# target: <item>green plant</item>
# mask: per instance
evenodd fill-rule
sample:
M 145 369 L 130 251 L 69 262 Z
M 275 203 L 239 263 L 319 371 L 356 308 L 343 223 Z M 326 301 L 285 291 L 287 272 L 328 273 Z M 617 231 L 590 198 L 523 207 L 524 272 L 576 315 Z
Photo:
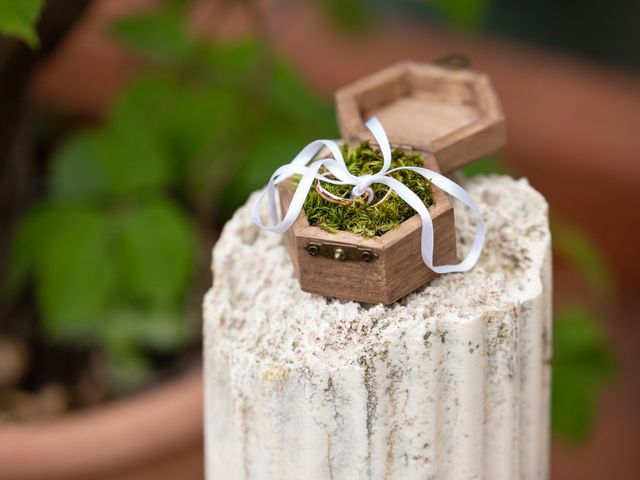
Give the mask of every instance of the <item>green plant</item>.
M 481 26 L 484 21 L 485 16 L 490 6 L 490 0 L 432 0 L 428 1 L 424 1 L 425 4 L 442 17 L 451 25 L 457 28 L 473 30 Z
M 320 4 L 327 15 L 333 22 L 336 25 L 348 33 L 359 32 L 364 30 L 369 26 L 374 14 L 375 6 L 372 6 L 370 1 L 364 0 L 321 0 Z
M 593 306 L 588 306 L 576 301 L 576 304 L 562 309 L 555 314 L 553 341 L 554 352 L 552 386 L 552 426 L 555 435 L 573 443 L 584 441 L 592 430 L 597 413 L 597 407 L 601 392 L 615 375 L 615 361 L 607 343 L 601 320 Z M 614 282 L 606 262 L 599 251 L 586 234 L 577 228 L 556 218 L 552 223 L 553 244 L 554 252 L 566 261 L 573 270 L 577 272 L 592 295 L 596 303 L 607 304 L 614 294 Z
M 615 288 L 613 279 L 608 266 L 598 249 L 586 234 L 576 227 L 561 221 L 556 220 L 552 224 L 554 250 L 559 254 L 577 271 L 598 300 L 607 301 L 612 298 Z
M 305 137 L 332 134 L 333 112 L 329 104 L 315 97 L 287 64 L 253 39 L 220 43 L 192 35 L 187 28 L 189 2 L 167 1 L 157 9 L 121 19 L 112 28 L 113 36 L 146 61 L 146 68 L 124 87 L 100 128 L 74 134 L 56 151 L 48 172 L 46 197 L 24 218 L 15 231 L 7 286 L 15 297 L 32 280 L 43 331 L 51 341 L 85 346 L 99 351 L 105 361 L 109 382 L 114 391 L 132 387 L 149 378 L 157 355 L 174 355 L 198 334 L 198 307 L 203 288 L 194 282 L 200 237 L 206 238 L 261 184 L 269 173 L 296 153 Z M 189 293 L 195 291 L 196 305 L 189 304 Z
M 552 423 L 554 434 L 561 438 L 576 443 L 588 437 L 597 416 L 597 406 L 601 391 L 611 380 L 615 371 L 613 359 L 606 342 L 601 323 L 595 314 L 583 306 L 576 306 L 562 309 L 554 318 L 553 345 L 554 356 L 552 378 Z
M 166 192 L 169 177 L 167 159 L 129 131 L 111 125 L 98 133 L 86 133 L 72 139 L 54 158 L 49 178 L 50 182 L 49 197 L 38 205 L 20 224 L 15 235 L 9 286 L 14 292 L 23 287 L 30 274 L 35 279 L 35 293 L 45 332 L 52 340 L 98 346 L 105 357 L 111 383 L 116 388 L 128 387 L 142 381 L 148 374 L 145 351 L 174 351 L 188 339 L 188 325 L 184 321 L 184 297 L 192 276 L 195 247 L 195 234 L 193 222 L 182 209 L 171 201 Z
M 387 193 L 388 187 L 375 183 L 372 187 L 375 199 L 371 205 L 362 197 L 349 204 L 337 204 L 322 198 L 316 190 L 311 189 L 304 204 L 305 213 L 311 225 L 317 226 L 329 232 L 346 231 L 369 237 L 381 235 L 391 230 L 415 214 L 415 211 L 393 191 L 386 199 L 377 204 Z M 358 146 L 349 148 L 345 146 L 342 149 L 346 165 L 353 175 L 374 174 L 382 168 L 383 160 L 380 150 L 371 148 L 367 141 Z M 426 206 L 430 206 L 433 202 L 430 182 L 420 175 L 411 171 L 399 171 L 389 175 L 399 180 L 417 194 Z M 403 166 L 423 166 L 421 155 L 414 153 L 408 153 L 399 149 L 393 149 L 391 168 Z M 348 198 L 351 190 L 351 186 L 339 185 L 321 182 L 326 191 L 343 198 Z
M 0 33 L 17 37 L 25 41 L 32 47 L 38 46 L 39 41 L 34 27 L 45 0 L 0 0 Z

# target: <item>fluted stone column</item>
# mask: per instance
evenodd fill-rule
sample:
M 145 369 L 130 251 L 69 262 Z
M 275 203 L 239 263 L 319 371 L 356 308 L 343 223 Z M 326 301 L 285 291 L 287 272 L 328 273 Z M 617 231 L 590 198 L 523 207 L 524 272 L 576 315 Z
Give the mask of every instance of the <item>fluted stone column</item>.
M 300 291 L 280 236 L 260 231 L 251 223 L 248 206 L 241 208 L 225 228 L 213 254 L 214 285 L 205 298 L 206 460 L 209 480 L 278 479 L 405 479 L 543 479 L 548 475 L 551 293 L 550 244 L 547 203 L 526 181 L 504 177 L 478 177 L 465 186 L 479 204 L 487 225 L 487 239 L 481 260 L 470 273 L 443 275 L 427 286 L 392 306 L 364 305 L 328 299 Z M 470 243 L 474 231 L 464 208 L 455 209 L 460 250 Z

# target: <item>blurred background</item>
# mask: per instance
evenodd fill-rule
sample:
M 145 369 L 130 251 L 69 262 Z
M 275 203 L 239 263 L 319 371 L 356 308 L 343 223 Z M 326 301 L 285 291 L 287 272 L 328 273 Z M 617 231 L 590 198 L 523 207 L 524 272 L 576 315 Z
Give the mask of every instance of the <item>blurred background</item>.
M 554 243 L 555 296 L 552 479 L 635 478 L 640 470 L 640 374 L 639 280 L 640 100 L 640 2 L 554 0 L 0 0 L 0 165 L 0 478 L 182 479 L 202 477 L 202 393 L 200 365 L 200 302 L 211 282 L 210 251 L 223 224 L 247 196 L 312 138 L 338 136 L 332 95 L 336 88 L 399 60 L 430 61 L 460 53 L 491 77 L 507 117 L 508 143 L 502 152 L 468 166 L 464 174 L 503 172 L 526 177 L 550 202 Z

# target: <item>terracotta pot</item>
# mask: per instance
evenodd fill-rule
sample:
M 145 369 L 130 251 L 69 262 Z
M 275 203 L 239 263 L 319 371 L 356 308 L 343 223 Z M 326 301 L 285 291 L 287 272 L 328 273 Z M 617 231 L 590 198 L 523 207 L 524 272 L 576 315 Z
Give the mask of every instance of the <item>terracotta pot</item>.
M 22 480 L 49 479 L 95 479 L 105 480 L 199 478 L 203 477 L 202 436 L 203 412 L 202 397 L 202 373 L 200 369 L 194 369 L 169 382 L 132 397 L 77 413 L 72 413 L 53 420 L 26 424 L 0 424 L 0 479 Z

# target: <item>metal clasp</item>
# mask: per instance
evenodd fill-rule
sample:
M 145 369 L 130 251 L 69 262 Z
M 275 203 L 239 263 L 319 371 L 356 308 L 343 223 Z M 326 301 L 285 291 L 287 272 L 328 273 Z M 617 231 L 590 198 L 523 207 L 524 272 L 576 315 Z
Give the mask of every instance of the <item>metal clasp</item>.
M 340 261 L 355 261 L 370 262 L 375 260 L 378 256 L 371 250 L 357 247 L 352 245 L 325 243 L 321 243 L 309 242 L 304 248 L 310 256 L 318 256 L 332 259 Z

